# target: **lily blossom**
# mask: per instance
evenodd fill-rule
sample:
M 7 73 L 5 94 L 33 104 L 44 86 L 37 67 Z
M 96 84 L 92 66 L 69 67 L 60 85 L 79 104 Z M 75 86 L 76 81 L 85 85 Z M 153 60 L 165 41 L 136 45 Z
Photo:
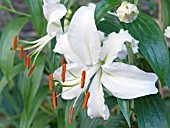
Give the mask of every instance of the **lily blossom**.
M 60 21 L 62 18 L 62 17 L 66 15 L 67 11 L 66 7 L 62 4 L 59 3 L 59 0 L 43 0 L 44 3 L 43 8 L 44 15 L 48 22 L 47 27 L 47 33 L 51 36 L 58 34 L 62 34 L 63 32 L 62 27 Z M 67 26 L 68 24 L 66 21 L 65 25 Z
M 135 5 L 130 3 L 131 2 L 124 1 L 118 9 L 117 8 L 116 15 L 118 16 L 119 20 L 126 23 L 130 23 L 134 21 L 137 17 L 139 13 L 138 9 Z
M 168 26 L 165 30 L 165 31 L 164 35 L 168 38 L 170 38 L 170 26 Z
M 59 82 L 63 88 L 62 98 L 68 100 L 73 99 L 79 96 L 82 92 L 89 92 L 90 96 L 88 97 L 87 110 L 88 115 L 92 118 L 99 117 L 103 117 L 104 121 L 108 119 L 110 115 L 108 107 L 105 103 L 103 88 L 104 86 L 114 96 L 118 98 L 125 99 L 132 99 L 143 96 L 152 94 L 156 94 L 158 91 L 154 84 L 157 80 L 157 76 L 153 73 L 147 73 L 139 69 L 138 67 L 118 62 L 113 62 L 115 58 L 117 58 L 118 54 L 122 49 L 125 42 L 138 42 L 126 31 L 122 30 L 118 33 L 112 32 L 108 37 L 103 43 L 102 47 L 101 44 L 100 34 L 97 30 L 94 18 L 94 14 L 95 6 L 83 6 L 76 11 L 72 19 L 67 33 L 57 38 L 57 43 L 54 52 L 58 53 L 63 54 L 67 62 L 66 66 L 65 79 L 64 83 L 61 78 L 62 78 L 63 71 L 62 67 L 58 68 L 53 75 L 53 79 Z M 81 84 L 85 78 L 84 88 L 81 88 Z M 86 72 L 85 77 L 82 75 L 84 71 Z M 92 80 L 92 82 L 89 81 Z

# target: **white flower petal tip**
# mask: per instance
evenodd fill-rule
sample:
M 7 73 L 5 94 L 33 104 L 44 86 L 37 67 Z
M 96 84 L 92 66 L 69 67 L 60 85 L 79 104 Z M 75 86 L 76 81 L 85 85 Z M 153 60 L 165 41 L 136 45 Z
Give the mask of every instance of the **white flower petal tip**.
M 147 73 L 141 70 L 135 66 L 129 65 L 122 63 L 116 62 L 112 62 L 114 63 L 104 65 L 102 66 L 103 72 L 102 78 L 101 81 L 104 86 L 116 97 L 122 99 L 132 99 L 148 95 L 155 94 L 159 91 L 158 90 L 155 85 L 156 82 L 158 78 L 155 73 Z
M 170 38 L 170 26 L 168 26 L 165 30 L 165 31 L 164 35 L 168 38 Z
M 61 1 L 59 0 L 43 0 L 44 5 L 51 4 L 59 3 Z
M 138 9 L 135 5 L 130 3 L 131 2 L 124 1 L 126 2 L 123 2 L 119 8 L 118 8 L 116 12 L 118 14 L 116 14 L 119 19 L 121 22 L 130 23 L 134 21 L 134 19 L 135 21 L 139 13 Z
M 90 116 L 92 118 L 98 117 L 102 117 L 105 121 L 106 120 L 108 119 L 110 115 L 108 107 L 104 102 L 105 102 L 103 88 L 100 81 L 100 77 L 101 73 L 99 72 L 97 72 L 91 84 L 89 89 L 90 95 L 87 106 L 88 107 L 87 112 L 88 116 Z
M 63 33 L 60 21 L 61 18 L 66 15 L 67 11 L 66 7 L 64 5 L 60 4 L 59 4 L 56 2 L 49 2 L 49 4 L 45 4 L 45 3 L 44 1 L 43 9 L 44 15 L 48 22 L 47 28 L 47 32 L 50 36 L 53 35 L 59 34 Z
M 98 62 L 101 49 L 100 44 L 100 37 L 99 35 L 95 24 L 94 15 L 95 8 L 93 6 L 95 5 L 93 5 L 86 7 L 87 6 L 83 6 L 78 9 L 73 16 L 72 21 L 71 19 L 70 25 L 68 29 L 68 39 L 70 43 L 70 45 L 77 56 L 83 60 L 81 61 L 87 65 L 93 65 L 97 63 Z
M 102 48 L 102 51 L 100 57 L 101 60 L 105 60 L 105 63 L 111 63 L 117 56 L 118 58 L 118 51 L 119 53 L 122 49 L 123 51 L 123 46 L 125 42 L 131 42 L 132 47 L 133 47 L 137 48 L 137 44 L 140 43 L 132 37 L 128 32 L 126 29 L 125 32 L 122 28 L 119 33 L 111 32 L 113 33 L 109 34 L 108 39 L 104 41 Z

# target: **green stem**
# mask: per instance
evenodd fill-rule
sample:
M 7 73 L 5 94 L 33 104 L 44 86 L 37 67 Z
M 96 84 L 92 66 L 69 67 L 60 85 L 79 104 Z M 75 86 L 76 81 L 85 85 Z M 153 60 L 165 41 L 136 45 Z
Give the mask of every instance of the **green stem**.
M 132 48 L 130 43 L 128 42 L 125 43 L 127 49 L 128 57 L 128 63 L 132 65 L 134 64 L 134 56 Z
M 0 9 L 2 9 L 10 12 L 24 16 L 28 17 L 32 17 L 28 14 L 17 11 L 13 9 L 8 8 L 2 5 L 0 5 Z

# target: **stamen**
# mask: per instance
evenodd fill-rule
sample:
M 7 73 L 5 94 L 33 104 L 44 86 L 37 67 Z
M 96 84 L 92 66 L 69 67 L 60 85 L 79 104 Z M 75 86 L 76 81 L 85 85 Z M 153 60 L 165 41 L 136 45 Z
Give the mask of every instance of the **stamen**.
M 88 102 L 88 100 L 90 96 L 90 92 L 87 92 L 85 97 L 84 100 L 82 107 L 83 111 L 86 107 Z
M 74 111 L 74 108 L 75 107 L 71 106 L 70 110 L 69 121 L 71 125 L 72 123 Z
M 84 69 L 82 73 L 81 84 L 81 88 L 84 88 L 86 76 L 86 71 Z
M 22 58 L 24 48 L 24 46 L 20 46 L 20 50 L 19 57 L 21 60 Z
M 24 65 L 27 66 L 27 53 L 25 51 L 24 56 Z
M 53 103 L 54 109 L 57 109 L 57 101 L 56 92 L 53 92 L 52 95 Z
M 27 61 L 26 66 L 29 70 L 30 66 L 30 56 L 27 56 Z
M 53 89 L 53 74 L 50 74 L 49 77 L 49 88 L 51 92 Z
M 65 64 L 65 59 L 63 55 L 62 60 L 62 65 Z
M 35 68 L 35 65 L 33 65 L 30 70 L 28 74 L 27 75 L 28 77 L 31 76 L 31 75 L 33 72 Z
M 18 39 L 17 35 L 14 36 L 13 45 L 13 49 L 16 50 L 18 46 Z
M 61 76 L 62 82 L 65 82 L 66 68 L 66 64 L 63 64 L 62 67 L 62 72 Z

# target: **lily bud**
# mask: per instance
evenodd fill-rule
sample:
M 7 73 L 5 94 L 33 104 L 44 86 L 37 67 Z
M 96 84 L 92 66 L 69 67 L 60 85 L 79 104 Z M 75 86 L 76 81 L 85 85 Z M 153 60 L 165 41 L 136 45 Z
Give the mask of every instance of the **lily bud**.
M 123 2 L 119 8 L 118 8 L 116 12 L 118 13 L 116 15 L 118 16 L 119 20 L 126 23 L 130 23 L 134 21 L 137 17 L 139 13 L 138 9 L 135 5 L 130 3 L 131 2 L 124 1 L 126 2 Z

